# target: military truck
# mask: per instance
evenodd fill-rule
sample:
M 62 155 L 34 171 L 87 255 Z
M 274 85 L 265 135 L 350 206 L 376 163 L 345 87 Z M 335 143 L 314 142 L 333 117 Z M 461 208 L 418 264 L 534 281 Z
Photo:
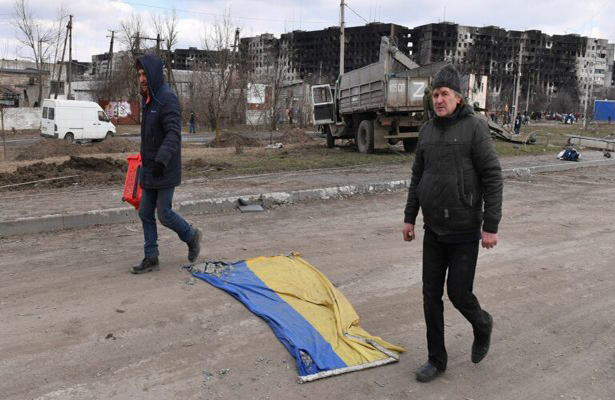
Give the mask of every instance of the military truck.
M 376 149 L 385 149 L 403 140 L 404 150 L 410 152 L 416 148 L 419 130 L 422 124 L 422 115 L 423 111 L 422 98 L 432 76 L 444 63 L 431 64 L 425 67 L 420 67 L 390 43 L 389 37 L 382 37 L 381 41 L 379 61 L 359 69 L 348 72 L 339 76 L 334 87 L 330 85 L 316 85 L 312 87 L 313 123 L 326 133 L 328 147 L 333 148 L 337 139 L 353 138 L 360 153 L 371 153 Z

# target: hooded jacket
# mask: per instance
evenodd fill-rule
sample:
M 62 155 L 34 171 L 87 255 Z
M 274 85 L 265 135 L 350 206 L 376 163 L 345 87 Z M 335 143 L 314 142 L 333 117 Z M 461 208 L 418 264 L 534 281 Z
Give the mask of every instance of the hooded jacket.
M 496 153 L 494 144 L 485 121 L 477 117 L 469 105 L 458 107 L 450 118 L 437 117 L 425 123 L 420 132 L 405 211 L 404 222 L 414 224 L 420 207 L 423 214 L 425 224 L 437 235 L 448 235 L 476 230 L 482 229 L 487 232 L 497 233 L 501 216 L 503 184 L 500 164 Z
M 164 81 L 162 60 L 157 56 L 148 54 L 137 58 L 145 72 L 149 89 L 149 103 L 144 96 L 142 103 L 141 128 L 141 150 L 142 165 L 141 172 L 141 186 L 146 189 L 162 189 L 178 186 L 181 182 L 181 120 L 178 99 L 171 89 Z M 162 163 L 165 167 L 163 177 L 154 177 L 153 171 L 155 162 Z

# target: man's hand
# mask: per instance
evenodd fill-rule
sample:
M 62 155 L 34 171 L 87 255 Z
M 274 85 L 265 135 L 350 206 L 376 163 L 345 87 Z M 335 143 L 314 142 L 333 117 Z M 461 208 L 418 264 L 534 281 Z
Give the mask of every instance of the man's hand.
M 498 234 L 496 233 L 491 233 L 483 231 L 482 234 L 482 247 L 488 249 L 492 248 L 496 246 L 498 242 Z
M 165 166 L 163 163 L 156 161 L 154 164 L 153 172 L 153 176 L 156 178 L 159 178 L 163 176 L 164 174 Z
M 404 223 L 403 228 L 403 239 L 406 241 L 411 241 L 415 239 L 415 235 L 414 224 L 406 223 Z

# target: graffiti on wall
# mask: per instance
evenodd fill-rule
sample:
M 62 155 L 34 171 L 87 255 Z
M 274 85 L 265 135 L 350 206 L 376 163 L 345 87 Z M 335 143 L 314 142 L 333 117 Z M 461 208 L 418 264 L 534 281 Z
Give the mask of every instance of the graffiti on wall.
M 110 101 L 105 107 L 105 111 L 107 115 L 110 119 L 115 117 L 116 118 L 126 118 L 132 116 L 131 109 L 131 104 L 127 101 Z
M 139 124 L 139 103 L 135 101 L 133 102 L 122 100 L 117 101 L 115 100 L 110 101 L 104 100 L 100 100 L 99 104 L 113 123 L 122 125 L 133 124 Z

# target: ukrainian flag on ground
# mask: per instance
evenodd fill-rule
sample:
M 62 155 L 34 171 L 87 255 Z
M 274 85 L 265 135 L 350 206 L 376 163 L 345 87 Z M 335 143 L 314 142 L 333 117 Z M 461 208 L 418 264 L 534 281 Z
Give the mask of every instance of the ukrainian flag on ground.
M 193 272 L 194 276 L 204 280 L 236 297 L 249 309 L 268 323 L 278 338 L 296 360 L 301 383 L 325 377 L 382 365 L 398 360 L 398 353 L 406 350 L 369 334 L 358 325 L 360 318 L 345 296 L 321 273 L 297 254 L 289 256 L 261 257 L 253 258 L 231 264 L 226 272 L 219 274 Z

